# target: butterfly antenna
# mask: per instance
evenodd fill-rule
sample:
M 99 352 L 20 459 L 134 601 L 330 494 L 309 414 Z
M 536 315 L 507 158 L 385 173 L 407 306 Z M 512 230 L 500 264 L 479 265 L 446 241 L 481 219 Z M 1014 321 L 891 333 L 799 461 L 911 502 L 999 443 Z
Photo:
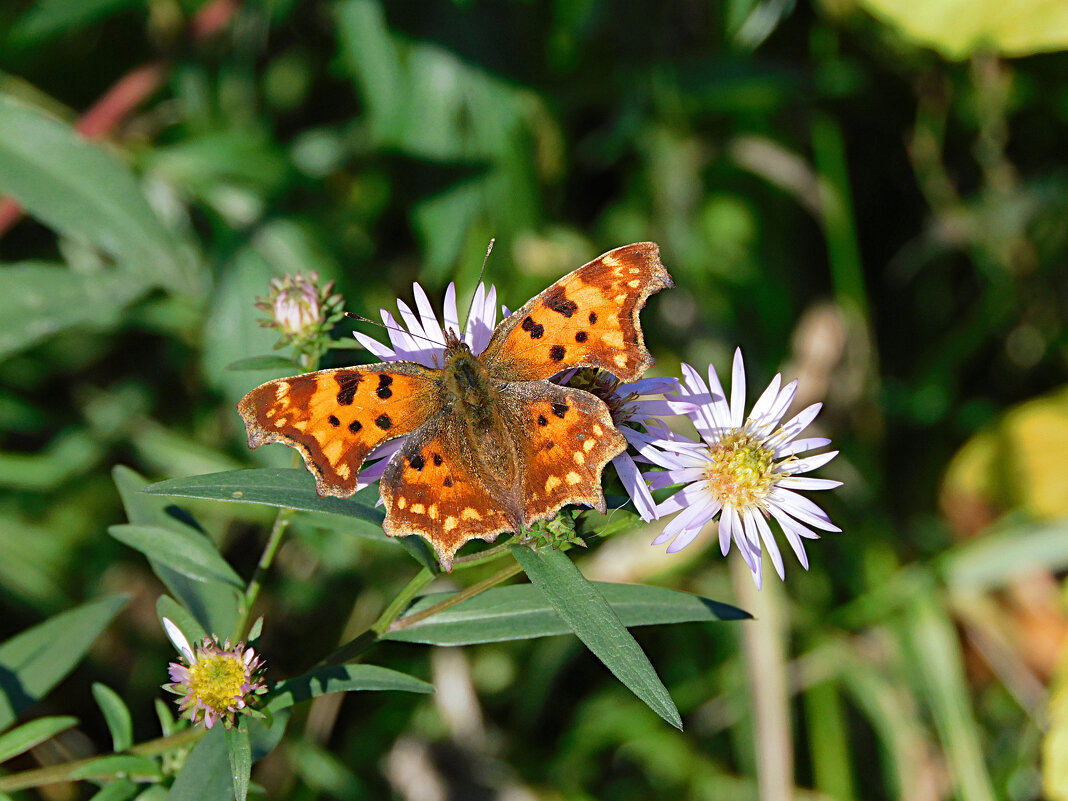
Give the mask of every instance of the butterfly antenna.
M 399 326 L 385 324 L 355 313 L 345 311 L 344 314 L 348 318 L 367 323 L 389 330 L 397 331 L 416 339 L 420 339 L 437 347 L 444 347 L 441 343 L 419 334 L 407 330 Z
M 471 315 L 474 299 L 478 286 L 481 284 L 489 258 L 495 243 L 495 238 L 491 238 L 489 242 L 482 266 L 468 306 L 468 312 L 461 331 L 455 333 L 462 338 L 462 331 L 466 329 Z

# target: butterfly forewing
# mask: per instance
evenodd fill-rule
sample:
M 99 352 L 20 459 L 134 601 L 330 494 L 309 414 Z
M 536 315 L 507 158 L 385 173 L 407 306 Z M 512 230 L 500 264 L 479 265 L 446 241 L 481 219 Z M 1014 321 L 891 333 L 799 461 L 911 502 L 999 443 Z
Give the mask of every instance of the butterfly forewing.
M 281 442 L 297 449 L 315 476 L 318 494 L 348 497 L 355 492 L 359 470 L 368 454 L 383 442 L 410 433 L 441 409 L 439 373 L 411 362 L 394 362 L 349 368 L 325 370 L 268 382 L 248 393 L 237 405 L 245 423 L 250 447 L 255 448 L 270 442 Z
M 636 380 L 652 363 L 652 358 L 645 346 L 638 315 L 650 295 L 674 284 L 660 261 L 658 245 L 651 243 L 638 243 L 610 251 L 562 278 L 503 321 L 495 331 L 481 358 L 497 376 L 510 381 L 546 379 L 567 368 L 585 366 L 607 370 L 626 381 Z

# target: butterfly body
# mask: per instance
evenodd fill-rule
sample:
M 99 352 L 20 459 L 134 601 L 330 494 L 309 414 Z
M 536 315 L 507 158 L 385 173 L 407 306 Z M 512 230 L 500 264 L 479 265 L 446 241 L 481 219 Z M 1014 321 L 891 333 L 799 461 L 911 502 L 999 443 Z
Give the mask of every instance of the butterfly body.
M 454 331 L 448 331 L 436 367 L 402 361 L 322 371 L 266 383 L 246 395 L 238 406 L 248 430 L 250 447 L 277 440 L 298 448 L 315 477 L 319 494 L 348 497 L 356 490 L 359 467 L 374 448 L 401 435 L 407 437 L 382 474 L 380 492 L 388 513 L 382 527 L 390 536 L 421 535 L 433 545 L 443 566 L 449 570 L 456 550 L 473 537 L 492 542 L 502 531 L 518 531 L 552 515 L 569 502 L 606 509 L 600 478 L 605 465 L 627 447 L 605 403 L 590 393 L 550 382 L 551 377 L 570 367 L 588 366 L 609 370 L 623 380 L 635 380 L 652 361 L 642 339 L 638 313 L 649 295 L 672 284 L 652 242 L 612 250 L 556 282 L 498 325 L 484 351 L 476 355 Z

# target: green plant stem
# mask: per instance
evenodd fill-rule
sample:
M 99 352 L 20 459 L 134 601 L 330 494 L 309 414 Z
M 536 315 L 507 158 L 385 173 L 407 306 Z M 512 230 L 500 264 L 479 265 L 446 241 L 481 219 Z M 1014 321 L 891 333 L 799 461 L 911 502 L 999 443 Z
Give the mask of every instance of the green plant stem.
M 241 641 L 246 635 L 252 610 L 257 599 L 267 572 L 271 566 L 281 544 L 284 533 L 289 526 L 295 513 L 293 509 L 282 508 L 278 512 L 256 568 L 248 584 L 242 600 L 237 622 L 235 626 L 233 639 Z M 301 460 L 300 453 L 293 453 L 292 467 L 299 467 Z
M 385 632 L 416 594 L 434 578 L 434 574 L 424 567 L 401 591 L 369 629 L 379 636 Z
M 69 781 L 73 774 L 98 761 L 115 758 L 116 754 L 110 753 L 102 755 L 25 771 L 0 777 L 0 792 L 8 793 L 35 787 Z M 134 746 L 121 753 L 125 755 L 153 756 L 193 744 L 206 735 L 206 730 L 199 727 L 191 727 L 171 735 L 154 739 Z
M 238 619 L 235 629 L 235 639 L 242 640 L 246 633 L 251 612 L 260 592 L 264 578 L 271 565 L 280 546 L 284 534 L 291 522 L 295 510 L 289 509 L 281 509 L 276 517 L 258 564 L 244 594 Z
M 521 572 L 521 567 L 517 563 L 499 571 L 486 579 L 454 594 L 448 598 L 423 610 L 393 622 L 386 631 L 395 631 L 403 629 L 428 618 L 484 591 Z

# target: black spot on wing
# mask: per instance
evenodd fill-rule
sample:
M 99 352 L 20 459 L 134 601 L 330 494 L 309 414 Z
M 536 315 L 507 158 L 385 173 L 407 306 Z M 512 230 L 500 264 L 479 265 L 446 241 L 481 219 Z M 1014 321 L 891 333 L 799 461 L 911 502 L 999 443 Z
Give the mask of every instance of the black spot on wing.
M 584 331 L 578 331 L 575 335 L 576 342 L 581 343 L 585 343 L 588 339 L 588 333 Z
M 409 461 L 411 467 L 416 470 L 419 471 L 423 470 L 425 463 L 424 457 L 420 454 L 416 454 L 416 455 L 410 458 Z
M 578 307 L 577 303 L 566 298 L 564 291 L 561 287 L 556 287 L 546 295 L 544 302 L 546 307 L 562 315 L 568 319 L 577 311 Z
M 588 319 L 591 325 L 597 323 L 598 316 L 596 312 L 590 312 Z
M 548 422 L 547 418 L 543 415 L 538 415 L 537 421 L 539 426 L 547 426 Z
M 362 377 L 358 372 L 341 372 L 334 375 L 335 380 L 339 387 L 339 391 L 336 396 L 337 402 L 341 405 L 352 405 L 356 391 Z
M 362 425 L 359 421 L 355 420 L 348 425 L 348 430 L 354 434 L 359 432 L 362 428 Z
M 443 462 L 443 458 L 440 454 L 436 452 L 432 454 L 432 459 L 435 466 L 440 466 Z
M 563 419 L 570 407 L 564 403 L 552 403 L 552 413 L 559 418 Z
M 566 353 L 566 349 L 560 345 L 554 345 L 550 350 L 550 358 L 555 361 L 562 361 Z
M 529 333 L 532 339 L 538 339 L 542 337 L 544 333 L 544 326 L 540 324 L 536 324 L 528 314 L 521 323 L 521 328 Z
M 388 399 L 393 395 L 392 390 L 388 388 L 393 382 L 392 376 L 385 374 L 379 374 L 379 385 L 376 391 L 377 396 L 381 399 Z
M 446 476 L 442 484 L 446 487 L 452 487 L 453 485 L 453 481 L 451 477 L 447 476 Z
M 328 420 L 329 424 L 334 427 L 340 427 L 340 420 L 334 415 L 329 415 Z
M 375 421 L 376 426 L 383 430 L 388 430 L 392 425 L 392 420 L 388 415 L 383 413 L 376 418 Z

